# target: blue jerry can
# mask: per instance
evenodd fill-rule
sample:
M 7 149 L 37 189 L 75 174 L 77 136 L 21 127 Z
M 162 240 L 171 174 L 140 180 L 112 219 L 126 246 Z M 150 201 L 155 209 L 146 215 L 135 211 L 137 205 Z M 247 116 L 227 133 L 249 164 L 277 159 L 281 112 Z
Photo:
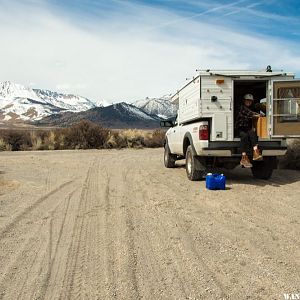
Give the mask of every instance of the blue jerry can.
M 206 176 L 206 188 L 210 190 L 225 190 L 226 186 L 226 177 L 222 174 L 216 174 L 208 173 Z

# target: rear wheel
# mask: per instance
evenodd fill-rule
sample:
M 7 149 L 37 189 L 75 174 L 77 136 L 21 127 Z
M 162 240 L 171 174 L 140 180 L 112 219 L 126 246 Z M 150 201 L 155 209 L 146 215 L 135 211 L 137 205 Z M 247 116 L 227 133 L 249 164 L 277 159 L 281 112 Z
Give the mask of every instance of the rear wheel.
M 267 180 L 271 178 L 273 171 L 273 170 L 276 166 L 276 158 L 274 157 L 268 157 L 261 161 L 254 161 L 252 162 L 253 166 L 251 169 L 252 173 L 254 178 Z
M 198 157 L 194 155 L 193 150 L 191 145 L 187 147 L 186 154 L 186 169 L 187 177 L 192 181 L 194 181 L 202 179 L 205 174 L 205 171 L 203 167 L 201 168 L 202 165 Z
M 174 168 L 175 166 L 175 164 L 177 156 L 173 154 L 171 154 L 168 144 L 168 143 L 165 144 L 164 155 L 164 164 L 166 168 Z

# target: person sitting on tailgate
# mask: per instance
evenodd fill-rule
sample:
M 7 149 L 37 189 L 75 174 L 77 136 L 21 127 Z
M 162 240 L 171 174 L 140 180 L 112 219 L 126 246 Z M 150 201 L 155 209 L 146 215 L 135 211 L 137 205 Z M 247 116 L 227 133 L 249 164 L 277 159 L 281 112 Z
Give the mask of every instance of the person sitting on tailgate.
M 241 140 L 241 147 L 242 157 L 240 163 L 243 167 L 250 168 L 253 166 L 251 164 L 247 154 L 253 149 L 253 160 L 255 161 L 262 160 L 262 156 L 258 147 L 258 139 L 256 133 L 252 128 L 252 118 L 257 118 L 261 115 L 251 109 L 254 99 L 252 94 L 246 94 L 243 98 L 243 103 L 237 116 L 235 126 L 238 132 L 239 136 Z

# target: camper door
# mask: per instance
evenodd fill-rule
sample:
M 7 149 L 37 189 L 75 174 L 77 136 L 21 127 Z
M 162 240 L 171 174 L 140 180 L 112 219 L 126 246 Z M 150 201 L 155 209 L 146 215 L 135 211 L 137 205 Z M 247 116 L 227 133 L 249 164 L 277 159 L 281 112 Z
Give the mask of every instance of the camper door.
M 272 137 L 300 137 L 300 80 L 291 80 L 287 81 L 272 81 L 273 86 L 272 90 L 273 90 L 272 119 Z

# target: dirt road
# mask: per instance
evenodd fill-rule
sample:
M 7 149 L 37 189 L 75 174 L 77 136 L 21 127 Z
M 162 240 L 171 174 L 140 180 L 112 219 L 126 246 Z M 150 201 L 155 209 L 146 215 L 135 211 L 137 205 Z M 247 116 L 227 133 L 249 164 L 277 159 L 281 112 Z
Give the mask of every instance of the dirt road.
M 187 180 L 184 168 L 164 169 L 162 159 L 162 149 L 150 150 L 121 150 L 0 153 L 0 299 L 284 299 L 284 293 L 300 293 L 300 173 L 296 171 L 278 170 L 271 181 L 255 181 L 247 170 L 235 170 L 227 173 L 229 190 L 223 191 L 206 191 L 203 182 L 191 182 Z

